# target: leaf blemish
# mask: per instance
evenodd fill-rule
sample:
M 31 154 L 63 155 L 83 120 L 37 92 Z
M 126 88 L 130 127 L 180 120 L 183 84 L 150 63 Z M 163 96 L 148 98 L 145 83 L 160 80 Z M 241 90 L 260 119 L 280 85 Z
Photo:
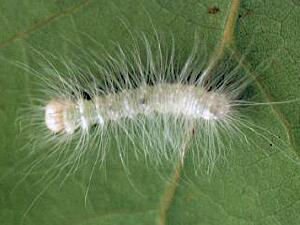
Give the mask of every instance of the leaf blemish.
M 208 8 L 208 13 L 211 14 L 216 14 L 220 12 L 220 8 L 219 8 L 215 6 L 211 7 Z

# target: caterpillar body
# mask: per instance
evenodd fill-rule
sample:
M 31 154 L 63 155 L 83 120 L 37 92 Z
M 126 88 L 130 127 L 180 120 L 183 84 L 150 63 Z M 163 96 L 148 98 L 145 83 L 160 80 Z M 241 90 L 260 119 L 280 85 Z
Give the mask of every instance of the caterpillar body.
M 27 67 L 41 82 L 42 87 L 40 96 L 25 118 L 30 118 L 30 129 L 34 136 L 34 153 L 45 147 L 51 150 L 48 154 L 30 164 L 30 169 L 41 165 L 50 158 L 54 159 L 54 164 L 50 168 L 69 168 L 70 172 L 76 171 L 83 160 L 95 159 L 96 164 L 105 162 L 106 156 L 112 143 L 117 145 L 122 162 L 124 162 L 128 152 L 132 151 L 137 158 L 142 157 L 153 164 L 163 166 L 167 163 L 176 164 L 179 160 L 183 162 L 186 154 L 190 154 L 196 171 L 203 168 L 207 171 L 211 171 L 218 159 L 224 158 L 234 142 L 244 146 L 257 144 L 245 134 L 249 132 L 270 143 L 274 135 L 262 127 L 251 122 L 241 112 L 244 106 L 257 104 L 241 99 L 253 78 L 241 70 L 241 62 L 233 64 L 232 55 L 217 66 L 211 67 L 210 61 L 206 59 L 206 52 L 195 43 L 189 55 L 183 60 L 178 54 L 173 41 L 170 48 L 162 44 L 157 36 L 154 47 L 143 34 L 141 39 L 133 41 L 132 48 L 124 49 L 119 46 L 115 57 L 108 53 L 101 57 L 94 53 L 83 52 L 84 57 L 74 61 L 56 57 L 51 61 L 41 53 L 41 57 L 46 63 L 40 64 L 43 71 Z
M 45 107 L 45 122 L 50 131 L 57 132 L 63 132 L 71 134 L 78 128 L 85 130 L 89 129 L 92 125 L 97 124 L 101 126 L 107 121 L 115 121 L 123 119 L 130 119 L 140 115 L 144 115 L 152 118 L 154 114 L 169 115 L 175 117 L 181 117 L 185 119 L 193 119 L 216 120 L 222 119 L 229 113 L 230 107 L 228 99 L 223 95 L 213 92 L 208 92 L 202 88 L 189 85 L 173 84 L 159 84 L 155 86 L 143 86 L 134 90 L 125 90 L 118 94 L 112 94 L 104 96 L 95 96 L 90 100 L 78 99 L 77 101 L 73 101 L 66 99 L 51 100 Z

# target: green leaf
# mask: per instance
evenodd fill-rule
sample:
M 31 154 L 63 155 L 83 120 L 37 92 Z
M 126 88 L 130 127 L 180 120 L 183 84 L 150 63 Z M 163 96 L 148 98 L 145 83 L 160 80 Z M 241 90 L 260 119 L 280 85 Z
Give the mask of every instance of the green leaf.
M 288 146 L 280 151 L 275 150 L 267 143 L 263 143 L 263 150 L 251 145 L 248 149 L 234 148 L 227 154 L 227 161 L 217 165 L 215 171 L 209 175 L 201 174 L 195 176 L 191 165 L 185 165 L 179 178 L 172 170 L 162 176 L 159 172 L 145 166 L 143 162 L 133 160 L 130 164 L 130 175 L 125 172 L 116 153 L 109 156 L 104 170 L 95 172 L 85 204 L 85 198 L 90 170 L 84 169 L 71 177 L 60 187 L 61 180 L 56 180 L 48 185 L 38 181 L 40 175 L 31 174 L 18 184 L 26 174 L 18 166 L 31 147 L 22 148 L 28 141 L 19 130 L 19 125 L 16 121 L 23 104 L 29 102 L 28 95 L 34 91 L 30 74 L 10 63 L 18 61 L 30 66 L 34 64 L 36 59 L 33 55 L 31 47 L 45 51 L 56 52 L 60 55 L 71 55 L 70 42 L 87 48 L 92 48 L 91 37 L 108 49 L 113 48 L 113 41 L 125 45 L 131 40 L 128 32 L 120 20 L 126 21 L 130 30 L 142 31 L 148 34 L 153 34 L 153 24 L 158 31 L 171 32 L 175 37 L 177 45 L 187 52 L 194 38 L 195 30 L 205 42 L 212 58 L 232 48 L 240 55 L 246 55 L 244 68 L 260 75 L 255 79 L 255 90 L 262 101 L 269 102 L 296 99 L 300 97 L 299 87 L 300 33 L 300 4 L 296 1 L 269 0 L 263 1 L 252 0 L 242 1 L 237 11 L 231 6 L 240 2 L 236 0 L 103 0 L 76 0 L 53 1 L 15 0 L 7 1 L 3 0 L 0 5 L 0 55 L 2 59 L 0 65 L 0 224 L 49 224 L 53 225 L 74 224 L 86 225 L 131 224 L 194 224 L 212 225 L 257 224 L 284 224 L 288 225 L 300 223 L 300 184 L 298 160 L 300 141 L 300 102 L 255 108 L 248 114 L 256 122 L 288 142 Z M 225 33 L 231 29 L 227 24 L 232 24 L 234 33 Z M 263 62 L 271 62 L 264 68 L 260 68 Z M 182 174 L 187 174 L 190 180 L 186 180 Z

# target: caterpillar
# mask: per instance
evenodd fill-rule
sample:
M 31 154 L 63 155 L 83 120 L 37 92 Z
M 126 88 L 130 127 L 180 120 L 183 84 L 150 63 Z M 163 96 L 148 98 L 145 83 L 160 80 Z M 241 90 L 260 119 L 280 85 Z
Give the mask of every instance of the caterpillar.
M 74 61 L 51 55 L 53 61 L 39 53 L 44 62 L 40 64 L 42 71 L 27 67 L 41 82 L 42 88 L 39 97 L 25 118 L 30 118 L 29 127 L 34 134 L 33 144 L 38 151 L 45 145 L 51 151 L 34 161 L 28 168 L 32 168 L 42 164 L 50 158 L 54 159 L 54 164 L 50 168 L 68 168 L 70 173 L 76 171 L 83 162 L 91 157 L 100 165 L 104 162 L 111 145 L 116 143 L 119 157 L 126 168 L 127 152 L 132 151 L 137 159 L 144 158 L 152 164 L 160 166 L 173 165 L 179 161 L 183 162 L 187 153 L 191 156 L 192 162 L 196 171 L 203 169 L 208 172 L 212 170 L 218 160 L 226 158 L 226 152 L 230 151 L 234 142 L 242 146 L 257 145 L 246 133 L 251 133 L 266 142 L 273 143 L 272 138 L 276 138 L 270 131 L 250 121 L 242 112 L 245 107 L 251 105 L 268 105 L 269 103 L 255 103 L 243 99 L 243 95 L 247 94 L 253 78 L 242 70 L 242 59 L 237 63 L 233 63 L 234 54 L 223 57 L 223 62 L 213 66 L 206 58 L 206 53 L 196 40 L 189 54 L 183 61 L 180 57 L 173 39 L 169 47 L 156 35 L 153 45 L 145 35 L 141 34 L 139 39 L 134 39 L 131 47 L 124 49 L 118 45 L 114 56 L 106 52 L 101 58 L 94 52 L 82 51 L 83 57 L 78 57 Z

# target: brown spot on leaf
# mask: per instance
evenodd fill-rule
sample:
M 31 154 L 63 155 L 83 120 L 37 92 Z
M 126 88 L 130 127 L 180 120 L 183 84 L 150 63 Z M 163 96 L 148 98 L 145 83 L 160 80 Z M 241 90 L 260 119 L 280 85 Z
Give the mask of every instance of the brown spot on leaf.
M 242 18 L 250 16 L 254 14 L 253 10 L 249 9 L 247 9 L 245 10 L 238 15 L 239 18 Z
M 220 9 L 218 7 L 214 6 L 213 7 L 209 7 L 208 9 L 208 13 L 211 14 L 216 14 L 220 12 Z

